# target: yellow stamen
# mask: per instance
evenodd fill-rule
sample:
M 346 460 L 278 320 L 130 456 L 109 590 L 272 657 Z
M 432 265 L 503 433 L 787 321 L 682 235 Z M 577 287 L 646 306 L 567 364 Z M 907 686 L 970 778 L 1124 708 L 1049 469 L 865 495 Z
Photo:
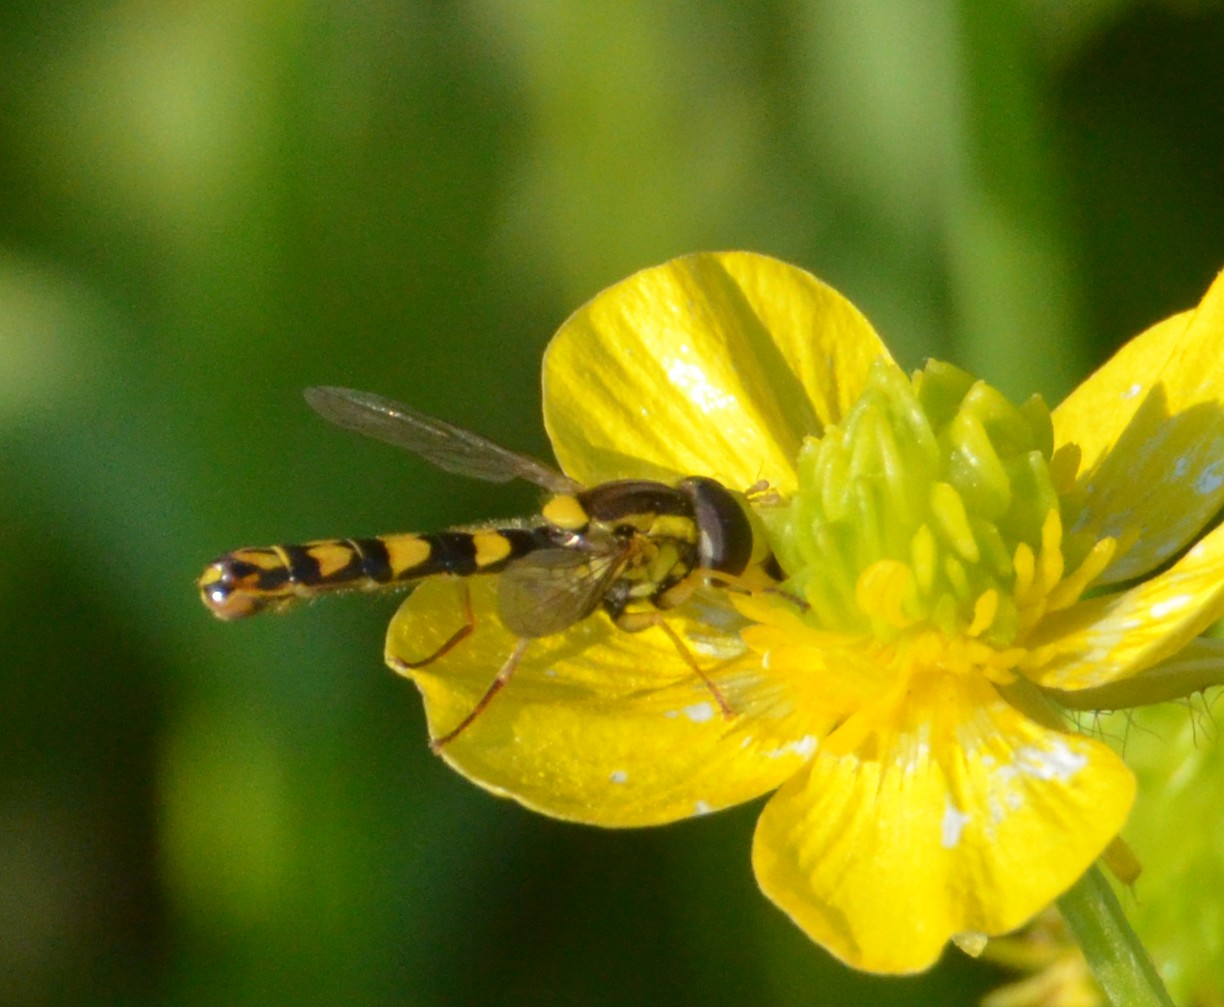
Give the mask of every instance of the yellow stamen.
M 997 590 L 991 589 L 981 594 L 975 604 L 973 621 L 965 632 L 970 637 L 979 637 L 993 622 L 998 612 L 999 606 L 999 594 Z
M 1118 540 L 1111 538 L 1107 538 L 1097 541 L 1075 571 L 1064 578 L 1049 594 L 1047 605 L 1047 611 L 1055 611 L 1068 607 L 1078 601 L 1084 591 L 1107 567 L 1117 552 Z
M 880 560 L 870 566 L 862 573 L 856 586 L 856 601 L 864 613 L 882 620 L 889 626 L 901 629 L 913 624 L 915 617 L 907 613 L 907 609 L 913 605 L 915 598 L 915 578 L 910 568 L 901 562 L 890 560 Z
M 1038 562 L 1041 589 L 1043 594 L 1048 594 L 1061 578 L 1064 570 L 1064 559 L 1061 547 L 1062 543 L 1062 529 L 1061 516 L 1057 510 L 1050 510 L 1047 515 L 1042 527 L 1041 538 L 1041 546 Z

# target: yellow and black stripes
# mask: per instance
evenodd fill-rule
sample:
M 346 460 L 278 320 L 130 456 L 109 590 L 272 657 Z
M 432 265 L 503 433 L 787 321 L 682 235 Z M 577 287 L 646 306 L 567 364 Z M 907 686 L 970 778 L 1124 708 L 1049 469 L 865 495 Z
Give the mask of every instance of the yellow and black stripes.
M 242 548 L 221 556 L 208 566 L 198 583 L 204 603 L 218 618 L 233 620 L 326 592 L 357 589 L 374 590 L 444 573 L 461 576 L 500 572 L 510 561 L 553 544 L 546 527 L 392 535 L 354 539 L 328 539 L 303 544 Z
M 659 626 L 728 717 L 733 710 L 663 616 L 709 586 L 749 592 L 777 585 L 785 576 L 770 551 L 763 525 L 753 509 L 764 489 L 739 493 L 706 476 L 690 476 L 671 484 L 639 479 L 614 480 L 586 487 L 540 461 L 502 447 L 478 435 L 372 393 L 332 387 L 307 390 L 307 402 L 327 420 L 404 449 L 449 472 L 500 484 L 518 477 L 549 493 L 538 518 L 480 530 L 462 529 L 238 549 L 214 560 L 197 582 L 204 604 L 220 619 L 238 619 L 324 593 L 392 587 L 439 575 L 499 574 L 496 619 L 518 640 L 484 694 L 459 724 L 433 742 L 436 751 L 465 730 L 510 679 L 531 640 L 561 633 L 602 609 L 615 625 L 629 632 Z M 474 631 L 477 621 L 469 600 L 465 622 L 436 652 L 416 665 L 393 659 L 400 671 L 421 667 L 449 652 Z

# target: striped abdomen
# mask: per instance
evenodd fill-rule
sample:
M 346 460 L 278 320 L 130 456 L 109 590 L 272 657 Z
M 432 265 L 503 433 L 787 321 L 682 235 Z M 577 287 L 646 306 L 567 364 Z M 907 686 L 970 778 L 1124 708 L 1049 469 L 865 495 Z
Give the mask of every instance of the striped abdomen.
M 546 528 L 533 528 L 389 535 L 368 538 L 322 540 L 305 544 L 242 548 L 221 556 L 208 566 L 198 582 L 204 604 L 220 619 L 233 620 L 326 592 L 357 589 L 372 590 L 444 573 L 463 576 L 501 571 L 509 561 L 553 544 Z

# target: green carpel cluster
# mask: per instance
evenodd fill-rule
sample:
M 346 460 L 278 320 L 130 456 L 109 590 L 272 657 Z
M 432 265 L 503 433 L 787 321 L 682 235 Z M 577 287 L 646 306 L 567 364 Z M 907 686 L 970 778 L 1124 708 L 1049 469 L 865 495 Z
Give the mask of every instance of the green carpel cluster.
M 1059 493 L 1051 468 L 1053 434 L 1049 409 L 1037 395 L 1017 407 L 991 386 L 946 363 L 931 361 L 911 379 L 889 361 L 876 361 L 861 396 L 841 423 L 806 441 L 798 459 L 798 490 L 786 505 L 765 516 L 777 556 L 789 578 L 787 587 L 810 605 L 809 618 L 817 625 L 844 632 L 868 632 L 886 638 L 916 626 L 932 626 L 950 636 L 970 631 L 992 645 L 1005 646 L 1014 640 L 1019 622 L 1013 593 L 1016 551 L 1024 543 L 1035 556 L 1052 544 L 1042 536 L 1052 510 L 1059 512 L 1060 530 L 1072 526 L 1077 508 L 1072 495 Z M 1054 548 L 1072 546 L 1077 563 L 1090 543 L 1058 541 Z

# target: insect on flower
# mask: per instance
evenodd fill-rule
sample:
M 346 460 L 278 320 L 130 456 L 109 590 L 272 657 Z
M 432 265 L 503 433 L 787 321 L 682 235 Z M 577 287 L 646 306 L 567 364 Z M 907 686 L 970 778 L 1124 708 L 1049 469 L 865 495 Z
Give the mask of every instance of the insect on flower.
M 709 691 L 724 716 L 731 717 L 732 708 L 662 613 L 685 603 L 704 586 L 715 585 L 749 591 L 772 582 L 778 574 L 745 496 L 705 477 L 687 477 L 672 485 L 640 478 L 609 481 L 587 488 L 538 460 L 504 448 L 480 436 L 370 392 L 318 386 L 305 391 L 307 403 L 328 421 L 412 452 L 445 471 L 491 482 L 525 479 L 552 493 L 537 519 L 498 526 L 241 548 L 213 560 L 198 582 L 203 602 L 218 618 L 231 621 L 333 591 L 402 587 L 438 575 L 498 574 L 498 610 L 501 623 L 519 639 L 481 697 L 463 719 L 431 743 L 437 751 L 468 728 L 511 677 L 533 639 L 558 634 L 602 609 L 621 630 L 639 631 L 656 625 L 669 637 L 678 654 Z M 465 622 L 432 653 L 419 661 L 393 660 L 400 672 L 428 666 L 473 633 L 477 619 L 465 591 Z
M 751 862 L 762 890 L 816 942 L 853 967 L 895 975 L 929 968 L 952 937 L 979 939 L 1011 932 L 1063 894 L 1117 839 L 1136 797 L 1135 775 L 1103 740 L 1080 733 L 1069 713 L 1163 702 L 1224 681 L 1224 645 L 1204 633 L 1224 612 L 1224 421 L 1224 277 L 1191 309 L 1158 323 L 1132 341 L 1053 411 L 1037 395 L 1018 403 L 949 363 L 903 372 L 866 319 L 841 295 L 802 270 L 758 254 L 735 252 L 691 255 L 639 272 L 598 295 L 566 320 L 544 354 L 543 419 L 562 473 L 375 396 L 331 389 L 307 393 L 326 418 L 408 449 L 452 472 L 490 480 L 528 479 L 551 493 L 538 519 L 482 529 L 235 551 L 212 564 L 200 582 L 206 605 L 231 618 L 332 588 L 414 584 L 387 630 L 387 663 L 415 680 L 441 757 L 472 782 L 556 818 L 615 828 L 662 824 L 719 810 L 771 793 L 757 825 Z M 772 499 L 729 491 L 766 480 Z M 468 617 L 453 633 L 457 590 Z

